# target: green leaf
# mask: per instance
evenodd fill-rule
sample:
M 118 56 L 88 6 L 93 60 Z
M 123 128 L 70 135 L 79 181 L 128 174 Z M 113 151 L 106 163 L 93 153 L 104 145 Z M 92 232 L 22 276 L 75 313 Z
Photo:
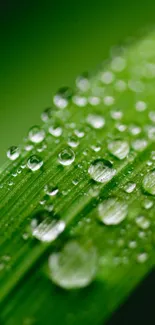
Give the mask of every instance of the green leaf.
M 155 154 L 154 150 L 155 130 L 154 94 L 155 78 L 155 34 L 153 33 L 128 48 L 115 49 L 108 63 L 103 64 L 97 72 L 89 76 L 85 74 L 77 78 L 75 91 L 68 88 L 60 89 L 54 97 L 54 105 L 42 114 L 43 126 L 31 128 L 27 138 L 19 148 L 11 147 L 6 154 L 12 161 L 1 168 L 0 181 L 0 221 L 1 237 L 0 286 L 1 324 L 42 324 L 91 325 L 103 323 L 154 265 L 154 234 Z

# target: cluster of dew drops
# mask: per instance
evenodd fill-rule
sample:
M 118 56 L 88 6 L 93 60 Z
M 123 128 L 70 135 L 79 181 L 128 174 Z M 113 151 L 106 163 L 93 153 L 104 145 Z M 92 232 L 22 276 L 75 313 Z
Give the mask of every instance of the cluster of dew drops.
M 85 123 L 89 128 L 96 132 L 100 132 L 105 128 L 107 123 L 105 117 L 108 113 L 110 118 L 114 123 L 113 128 L 118 132 L 116 137 L 108 135 L 107 150 L 112 159 L 99 156 L 88 164 L 87 174 L 94 183 L 99 184 L 106 184 L 116 175 L 117 171 L 113 163 L 113 159 L 122 163 L 130 157 L 130 152 L 141 153 L 147 148 L 149 142 L 155 141 L 155 111 L 149 107 L 150 103 L 145 97 L 145 92 L 149 90 L 150 85 L 155 75 L 155 63 L 149 62 L 152 57 L 152 52 L 155 47 L 155 43 L 152 39 L 142 42 L 142 49 L 138 49 L 139 60 L 132 57 L 128 58 L 124 48 L 112 50 L 112 58 L 108 65 L 102 66 L 95 76 L 90 76 L 86 73 L 80 76 L 76 80 L 76 89 L 75 93 L 70 87 L 64 87 L 59 90 L 53 98 L 53 107 L 47 109 L 42 113 L 41 118 L 43 122 L 43 127 L 35 126 L 30 129 L 28 135 L 24 149 L 26 154 L 33 152 L 31 156 L 28 157 L 27 162 L 22 168 L 28 168 L 32 172 L 36 172 L 42 169 L 44 162 L 39 154 L 46 150 L 48 142 L 51 136 L 58 145 L 62 136 L 64 131 L 62 122 L 66 116 L 65 122 L 72 132 L 68 135 L 66 147 L 58 153 L 57 162 L 66 168 L 74 163 L 76 159 L 76 149 L 84 137 L 86 136 L 87 128 L 77 126 L 73 121 L 67 123 L 68 113 L 73 104 L 77 109 L 79 113 L 85 111 L 89 110 L 88 114 L 84 115 Z M 65 289 L 81 288 L 87 286 L 95 277 L 97 272 L 98 258 L 97 250 L 93 244 L 82 244 L 74 238 L 65 244 L 61 251 L 51 254 L 48 261 L 50 276 L 53 282 Z M 46 204 L 46 199 L 39 202 L 42 207 L 34 216 L 31 222 L 31 234 L 40 241 L 45 243 L 49 243 L 56 239 L 65 229 L 66 225 L 64 220 L 60 219 L 53 211 L 53 204 Z M 128 215 L 128 206 L 127 202 L 120 198 L 110 197 L 103 201 L 98 205 L 97 220 L 105 226 L 113 227 L 118 225 L 124 221 Z M 141 184 L 142 190 L 150 197 L 144 199 L 143 206 L 146 211 L 152 208 L 154 203 L 152 198 L 155 194 L 155 152 L 153 151 L 147 164 L 148 169 L 146 174 L 142 176 Z M 127 93 L 134 99 L 131 109 L 136 118 L 136 123 L 133 122 L 128 125 L 122 121 L 126 111 L 117 106 L 117 99 Z M 149 229 L 150 225 L 150 220 L 143 214 L 137 216 L 135 221 L 140 231 L 140 237 L 145 236 L 145 230 Z M 15 161 L 19 159 L 22 154 L 22 148 L 12 146 L 7 152 L 7 156 L 10 160 Z M 59 189 L 47 183 L 44 190 L 47 197 L 53 198 L 59 194 Z M 133 181 L 128 181 L 124 186 L 124 192 L 128 195 L 132 193 L 136 190 L 137 184 Z M 148 253 L 143 251 L 137 255 L 137 262 L 144 263 L 148 258 Z M 149 123 L 143 127 L 138 124 L 138 120 L 143 114 L 147 115 Z M 92 144 L 91 148 L 96 154 L 100 153 L 103 144 L 96 142 L 96 144 Z M 134 249 L 137 245 L 135 238 L 129 242 L 129 248 Z M 130 136 L 130 143 L 124 135 L 126 131 Z M 101 114 L 102 105 L 106 114 Z M 73 184 L 77 185 L 79 181 L 73 180 Z M 149 50 L 145 53 L 146 45 Z M 90 132 L 90 143 L 91 141 L 91 130 Z

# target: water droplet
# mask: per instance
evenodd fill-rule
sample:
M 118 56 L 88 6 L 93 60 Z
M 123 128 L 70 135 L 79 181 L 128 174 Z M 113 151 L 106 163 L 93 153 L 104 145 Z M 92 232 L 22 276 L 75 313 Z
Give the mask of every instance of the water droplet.
M 152 122 L 155 123 L 155 112 L 154 111 L 150 111 L 152 112 L 149 112 L 149 117 Z
M 150 125 L 149 127 L 148 125 L 147 131 L 148 137 L 149 139 L 154 141 L 155 139 L 155 126 Z
M 150 226 L 150 221 L 144 216 L 138 216 L 136 219 L 136 223 L 138 226 L 140 228 L 144 230 L 149 228 Z
M 121 92 L 125 91 L 127 87 L 127 85 L 125 81 L 121 80 L 117 80 L 114 86 L 116 90 L 116 91 Z
M 86 73 L 84 73 L 84 74 L 78 77 L 77 76 L 76 83 L 77 88 L 83 92 L 87 92 L 88 91 L 90 87 L 90 83 L 88 78 L 88 74 Z
M 145 252 L 142 253 L 137 256 L 137 262 L 141 263 L 145 263 L 146 262 L 148 258 L 148 254 Z
M 120 72 L 124 70 L 126 66 L 126 61 L 123 57 L 117 56 L 119 57 L 116 57 L 112 60 L 111 65 L 111 69 L 116 72 Z
M 119 199 L 115 198 L 109 198 L 101 203 L 98 207 L 98 219 L 106 225 L 116 225 L 122 222 L 127 216 L 128 212 L 128 208 L 127 204 L 123 201 Z
M 88 99 L 88 100 L 90 104 L 90 105 L 94 106 L 99 105 L 99 104 L 101 100 L 99 97 L 94 96 L 90 96 Z
M 133 141 L 131 145 L 134 150 L 140 152 L 141 152 L 146 148 L 148 143 L 147 140 L 143 139 L 138 139 L 134 141 Z
M 111 117 L 115 120 L 120 120 L 122 118 L 123 114 L 122 112 L 117 110 L 113 110 L 111 113 Z
M 106 183 L 111 180 L 116 173 L 116 170 L 112 168 L 112 164 L 108 161 L 103 159 L 97 159 L 91 164 L 88 170 L 88 172 L 90 176 L 94 181 L 102 183 Z
M 129 182 L 125 185 L 124 189 L 126 193 L 132 193 L 136 187 L 136 184 L 131 182 Z
M 79 141 L 77 137 L 73 135 L 69 137 L 68 142 L 67 142 L 69 146 L 74 148 L 78 146 L 79 145 Z
M 7 153 L 7 157 L 11 160 L 13 161 L 17 159 L 20 155 L 20 149 L 16 146 L 12 146 L 8 149 Z
M 72 97 L 73 93 L 72 89 L 68 87 L 64 87 L 60 89 L 59 89 L 57 93 L 56 94 L 53 99 L 54 103 L 58 108 L 63 109 L 67 107 L 69 102 Z
M 114 80 L 114 74 L 110 71 L 106 71 L 102 73 L 100 78 L 103 83 L 106 84 L 111 84 Z
M 75 97 L 74 95 L 72 99 L 75 104 L 80 107 L 83 107 L 87 105 L 87 98 L 83 96 L 76 95 Z
M 75 154 L 73 150 L 69 148 L 67 148 L 65 149 L 59 153 L 58 158 L 58 160 L 61 165 L 68 166 L 72 164 L 74 162 L 75 158 Z
M 145 199 L 143 202 L 143 206 L 146 210 L 151 209 L 153 205 L 153 201 L 149 200 L 150 199 Z
M 104 100 L 104 104 L 107 106 L 109 106 L 113 105 L 115 100 L 114 97 L 110 96 L 105 96 L 103 102 Z
M 39 170 L 42 166 L 43 165 L 43 161 L 39 156 L 33 155 L 28 159 L 27 165 L 30 170 L 35 171 Z
M 136 104 L 136 110 L 140 112 L 143 112 L 145 109 L 146 111 L 147 105 L 144 101 L 138 101 Z
M 58 188 L 53 186 L 54 185 L 49 184 L 47 185 L 45 185 L 44 189 L 45 193 L 49 196 L 56 196 L 59 191 L 59 189 Z
M 141 128 L 139 126 L 135 125 L 131 125 L 129 128 L 130 133 L 135 136 L 141 133 Z
M 63 131 L 62 128 L 59 123 L 55 123 L 49 127 L 49 133 L 55 137 L 60 137 L 61 136 Z
M 63 247 L 62 251 L 57 253 L 53 253 L 49 258 L 49 264 L 50 276 L 53 282 L 59 286 L 65 289 L 73 289 L 82 288 L 87 286 L 91 283 L 95 276 L 97 271 L 98 258 L 97 257 L 96 249 L 92 246 L 85 247 L 76 241 L 75 240 L 69 242 Z
M 45 131 L 38 126 L 33 126 L 29 131 L 29 132 L 28 136 L 30 141 L 34 143 L 41 143 L 45 138 Z
M 155 170 L 150 171 L 145 177 L 144 177 L 142 185 L 143 185 L 143 189 L 148 193 L 152 195 L 155 195 Z
M 65 223 L 63 220 L 59 220 L 55 218 L 51 218 L 54 216 L 51 216 L 48 212 L 44 211 L 40 211 L 36 213 L 31 222 L 31 230 L 33 237 L 43 242 L 50 242 L 54 240 L 64 231 L 65 227 Z
M 136 241 L 130 241 L 128 245 L 129 248 L 133 249 L 137 247 L 137 245 Z
M 116 157 L 121 160 L 126 158 L 129 153 L 130 147 L 129 149 L 129 145 L 127 141 L 120 140 L 116 140 L 111 142 L 108 144 L 108 149 L 110 153 Z
M 92 126 L 92 127 L 96 129 L 100 129 L 105 125 L 105 121 L 103 117 L 98 115 L 90 114 L 89 114 L 87 118 L 87 123 Z
M 79 129 L 75 129 L 74 131 L 75 135 L 79 138 L 83 138 L 85 134 L 85 132 L 83 130 Z
M 42 112 L 41 117 L 42 121 L 46 123 L 46 122 L 50 121 L 53 116 L 54 113 L 56 109 L 53 107 L 54 108 L 49 107 L 51 108 L 47 108 Z

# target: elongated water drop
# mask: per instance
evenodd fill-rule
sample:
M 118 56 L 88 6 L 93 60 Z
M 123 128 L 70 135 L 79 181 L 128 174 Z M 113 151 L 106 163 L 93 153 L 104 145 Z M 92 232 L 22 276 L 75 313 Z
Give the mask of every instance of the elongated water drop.
M 112 164 L 108 161 L 103 159 L 97 159 L 91 164 L 88 170 L 88 172 L 90 176 L 94 181 L 102 183 L 106 183 L 111 180 L 116 173 L 116 170 L 112 168 Z
M 52 281 L 61 287 L 68 290 L 73 289 L 82 288 L 87 286 L 91 283 L 95 276 L 97 271 L 97 265 L 98 261 L 97 254 L 95 247 L 93 246 L 84 247 L 83 245 L 76 241 L 72 240 L 63 247 L 62 251 L 57 253 L 53 253 L 49 258 L 49 270 Z
M 142 185 L 144 190 L 148 193 L 152 195 L 155 195 L 155 170 L 150 171 L 145 177 L 144 177 Z
M 27 166 L 30 170 L 35 171 L 39 170 L 42 166 L 43 165 L 43 161 L 39 156 L 33 155 L 28 159 Z
M 123 201 L 119 199 L 115 198 L 109 198 L 101 203 L 98 207 L 98 219 L 106 225 L 116 225 L 122 222 L 127 216 L 128 212 L 128 208 L 127 204 Z
M 125 159 L 129 153 L 130 148 L 128 143 L 127 141 L 119 140 L 114 140 L 116 141 L 111 141 L 108 145 L 108 149 L 111 154 L 117 158 L 121 160 Z

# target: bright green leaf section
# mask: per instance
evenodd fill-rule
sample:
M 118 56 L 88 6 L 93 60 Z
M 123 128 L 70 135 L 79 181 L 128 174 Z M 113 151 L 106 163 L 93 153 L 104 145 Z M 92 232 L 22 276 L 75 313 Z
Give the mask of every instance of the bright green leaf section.
M 155 63 L 154 59 L 155 43 L 155 34 L 153 33 L 126 49 L 115 49 L 109 62 L 102 65 L 100 69 L 87 79 L 86 77 L 78 78 L 76 82 L 77 88 L 71 97 L 69 90 L 57 94 L 53 101 L 60 108 L 53 109 L 50 119 L 42 125 L 41 132 L 35 139 L 35 143 L 29 152 L 30 139 L 24 141 L 20 149 L 21 153 L 19 158 L 2 168 L 0 191 L 1 198 L 0 207 L 0 227 L 1 261 L 0 266 L 1 272 L 0 283 L 1 323 L 6 325 L 17 324 L 44 324 L 87 325 L 102 324 L 152 267 L 154 263 L 153 245 L 155 240 L 154 235 L 154 206 L 155 176 L 154 172 L 155 162 L 154 144 L 155 136 L 155 115 L 154 111 L 155 99 L 154 93 L 155 81 Z M 63 252 L 64 244 L 72 241 L 81 242 L 82 247 L 92 247 L 97 253 L 97 272 L 95 278 L 88 287 L 75 290 L 65 290 L 56 285 L 50 280 L 48 264 L 48 259 L 51 254 Z M 41 242 L 32 236 L 32 222 L 36 212 L 41 209 L 66 224 L 65 230 L 51 242 Z M 36 167 L 35 154 L 44 164 L 36 171 L 31 171 Z M 72 275 L 79 267 L 72 264 L 69 271 Z M 56 195 L 49 195 L 49 184 L 56 191 Z M 45 139 L 37 139 L 45 133 Z M 32 141 L 32 129 L 29 135 Z

